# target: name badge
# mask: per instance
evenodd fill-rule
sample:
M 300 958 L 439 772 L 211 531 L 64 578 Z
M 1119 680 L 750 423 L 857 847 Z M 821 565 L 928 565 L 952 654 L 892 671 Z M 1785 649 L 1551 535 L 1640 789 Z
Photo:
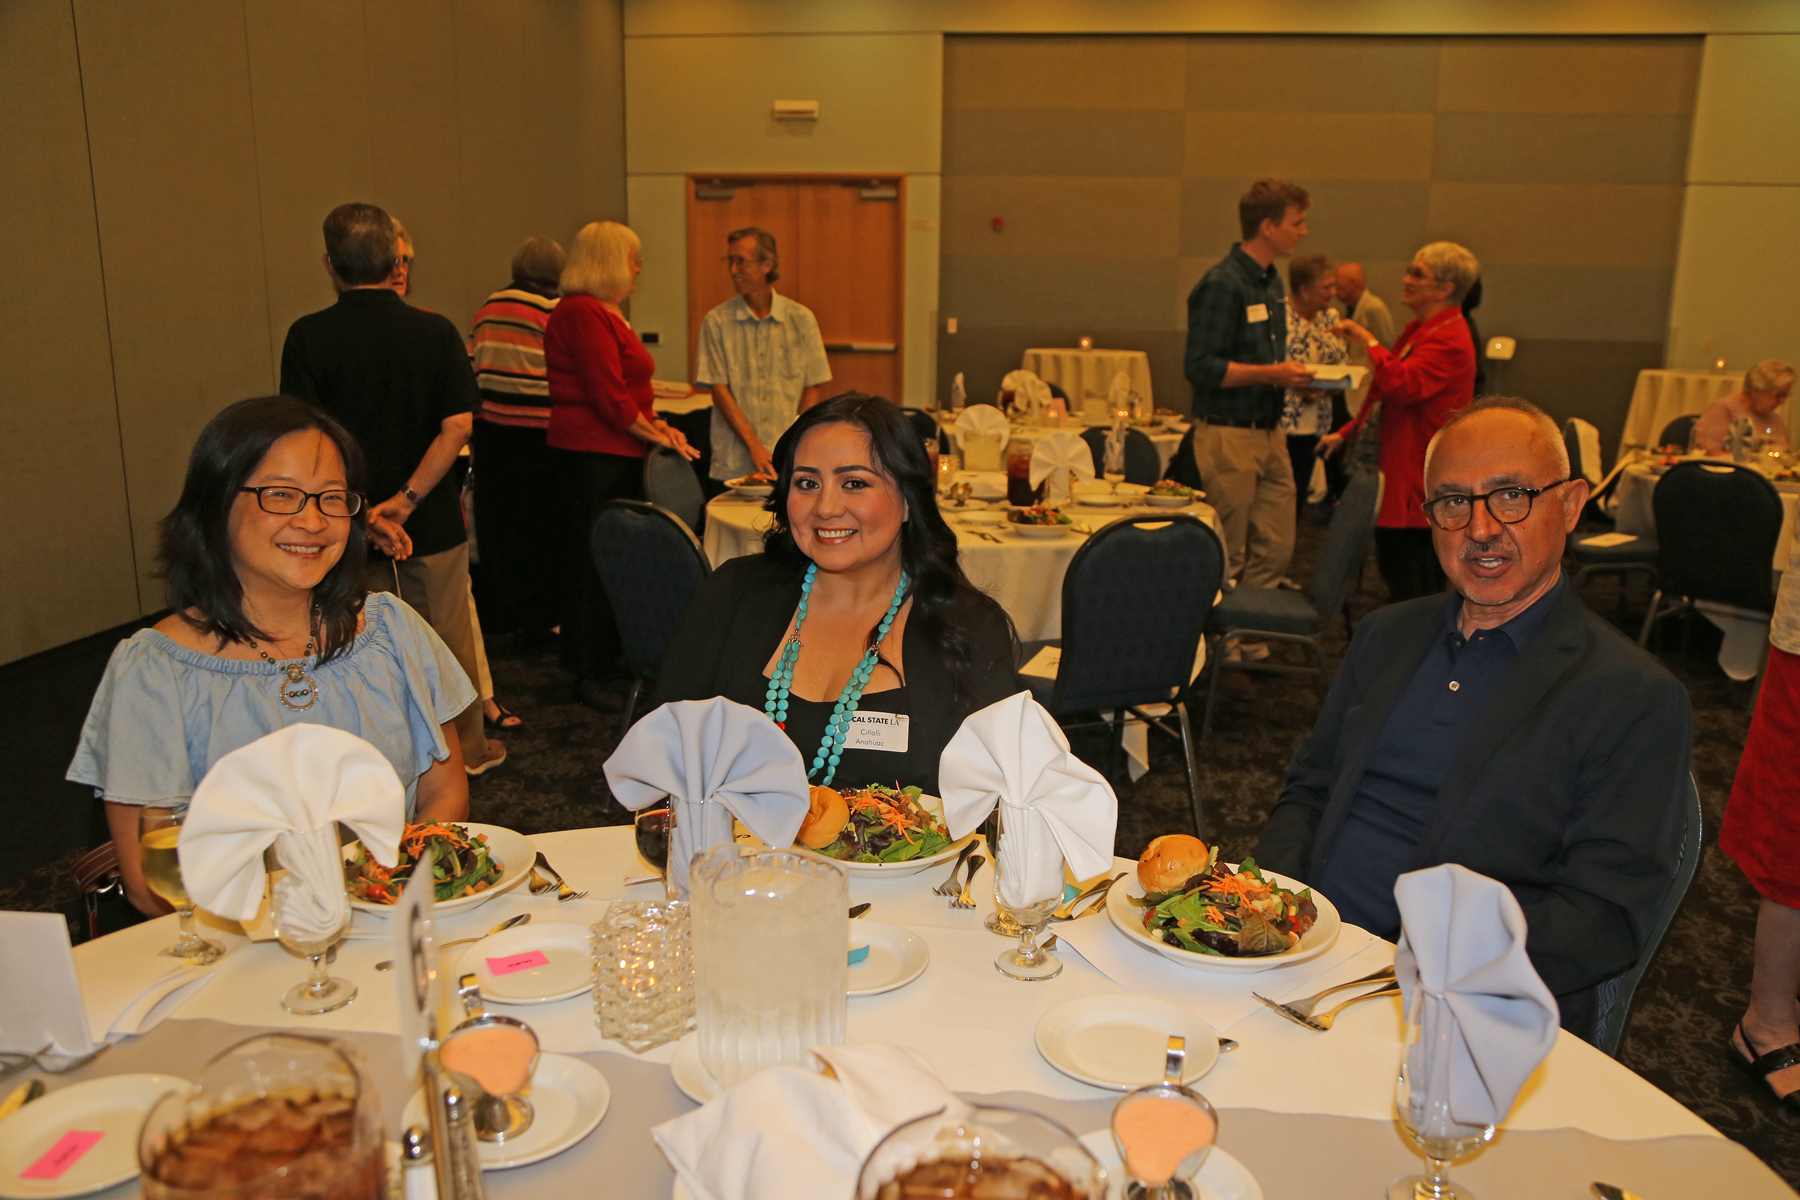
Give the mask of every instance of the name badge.
M 906 753 L 909 745 L 909 719 L 908 715 L 860 711 L 853 716 L 844 746 L 844 750 L 868 750 L 899 753 Z
M 1248 323 L 1261 323 L 1269 320 L 1269 310 L 1266 304 L 1260 303 L 1246 307 L 1246 319 Z

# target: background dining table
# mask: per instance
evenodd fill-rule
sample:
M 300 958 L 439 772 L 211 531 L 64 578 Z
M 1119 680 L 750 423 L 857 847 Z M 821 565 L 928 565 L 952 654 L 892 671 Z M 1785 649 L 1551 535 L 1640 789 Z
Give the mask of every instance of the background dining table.
M 981 926 L 993 907 L 991 868 L 983 867 L 974 883 L 975 909 L 956 910 L 930 891 L 943 870 L 899 878 L 851 877 L 849 900 L 873 904 L 868 919 L 902 925 L 926 940 L 931 961 L 921 978 L 895 991 L 849 1000 L 848 1040 L 899 1044 L 922 1052 L 950 1087 L 969 1099 L 1018 1104 L 1044 1112 L 1079 1134 L 1104 1129 L 1116 1095 L 1057 1072 L 1035 1047 L 1037 1021 L 1051 1007 L 1078 997 L 1148 995 L 1181 1006 L 1239 1042 L 1197 1085 L 1220 1111 L 1219 1147 L 1245 1164 L 1269 1200 L 1380 1196 L 1389 1182 L 1421 1165 L 1392 1118 L 1402 1020 L 1398 999 L 1374 999 L 1344 1013 L 1328 1033 L 1313 1033 L 1267 1010 L 1250 992 L 1287 1000 L 1366 975 L 1392 961 L 1394 946 L 1348 924 L 1328 951 L 1308 962 L 1245 974 L 1185 969 L 1130 941 L 1103 915 L 1058 925 L 1063 972 L 1045 983 L 1004 978 L 991 965 L 1001 941 Z M 1453 1176 L 1485 1199 L 1576 1200 L 1594 1179 L 1616 1184 L 1650 1200 L 1727 1195 L 1743 1200 L 1796 1195 L 1761 1162 L 1630 1070 L 1564 1032 L 1490 1145 L 1454 1167 Z M 316 1018 L 288 1015 L 278 997 L 304 973 L 304 963 L 272 941 L 251 943 L 232 927 L 208 930 L 229 946 L 205 986 L 178 994 L 151 1016 L 152 1026 L 81 1069 L 44 1079 L 50 1092 L 86 1079 L 147 1070 L 191 1078 L 211 1056 L 260 1031 L 303 1031 L 344 1039 L 364 1054 L 393 1138 L 414 1083 L 401 1077 L 393 973 L 373 969 L 393 952 L 385 918 L 357 912 L 350 939 L 339 945 L 334 972 L 357 982 L 361 992 L 350 1006 Z M 649 1136 L 650 1127 L 694 1109 L 671 1076 L 672 1043 L 636 1055 L 598 1035 L 590 994 L 545 1004 L 489 1006 L 531 1024 L 547 1051 L 578 1056 L 601 1071 L 612 1089 L 611 1107 L 595 1132 L 562 1153 L 533 1165 L 485 1174 L 489 1195 L 522 1199 L 602 1193 L 615 1200 L 665 1200 L 674 1176 Z M 586 898 L 563 903 L 519 888 L 439 921 L 440 940 L 478 935 L 506 916 L 530 912 L 533 928 L 596 922 L 613 899 L 656 899 L 661 884 L 624 886 L 625 878 L 649 874 L 627 825 L 539 834 L 529 839 Z M 82 974 L 124 968 L 167 943 L 175 929 L 172 915 L 77 947 Z M 454 973 L 476 946 L 444 951 L 445 974 Z M 130 1182 L 98 1194 L 104 1200 L 137 1195 Z M 1115 873 L 1136 866 L 1117 858 Z
M 1676 417 L 1701 413 L 1717 399 L 1741 390 L 1745 374 L 1673 369 L 1646 369 L 1639 372 L 1629 404 L 1619 447 L 1620 457 L 1632 449 L 1657 449 L 1656 440 L 1666 425 Z
M 1173 456 L 1189 426 L 1184 422 L 1165 419 L 1154 428 L 1139 430 L 1149 436 L 1159 455 L 1161 473 L 1166 474 Z M 1091 427 L 1078 419 L 1072 419 L 1067 426 L 1028 426 L 1015 423 L 1010 427 L 1009 440 L 1022 440 L 1032 446 L 1044 435 L 1062 429 L 1079 434 Z M 939 421 L 950 441 L 953 452 L 962 453 L 954 425 L 957 413 L 949 410 L 939 410 Z M 1108 425 L 1097 425 L 1092 427 L 1104 429 Z M 1096 469 L 1101 468 L 1104 464 L 1096 463 Z
M 1113 378 L 1122 371 L 1130 378 L 1132 387 L 1147 405 L 1153 406 L 1152 382 L 1147 354 L 1142 351 L 1071 347 L 1027 348 L 1021 357 L 1021 368 L 1035 374 L 1046 382 L 1058 385 L 1067 395 L 1070 412 L 1082 414 L 1084 401 L 1092 399 L 1104 402 L 1109 395 Z

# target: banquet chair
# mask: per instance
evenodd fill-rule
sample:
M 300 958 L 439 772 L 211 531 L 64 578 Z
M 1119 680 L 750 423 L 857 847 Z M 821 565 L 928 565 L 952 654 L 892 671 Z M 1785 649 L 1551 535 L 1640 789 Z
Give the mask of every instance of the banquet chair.
M 1109 430 L 1105 427 L 1096 426 L 1085 429 L 1080 435 L 1089 448 L 1093 461 L 1097 478 L 1103 474 L 1105 469 L 1106 442 Z
M 1689 446 L 1693 427 L 1698 418 L 1696 414 L 1686 414 L 1673 419 L 1665 425 L 1655 445 L 1649 448 L 1654 451 L 1668 445 L 1679 446 L 1684 452 Z
M 690 529 L 673 512 L 649 502 L 615 499 L 605 504 L 595 518 L 590 535 L 590 553 L 618 625 L 623 657 L 633 676 L 623 711 L 621 734 L 632 724 L 645 683 L 654 683 L 666 643 L 693 594 L 712 570 L 704 551 Z
M 1162 472 L 1160 456 L 1152 439 L 1139 429 L 1128 429 L 1126 433 L 1125 456 L 1125 482 L 1148 486 L 1153 485 L 1161 478 Z
M 1204 838 L 1205 821 L 1186 701 L 1208 615 L 1225 577 L 1225 554 L 1219 538 L 1209 526 L 1190 514 L 1147 514 L 1115 520 L 1090 537 L 1071 557 L 1062 585 L 1061 656 L 1055 681 L 1024 675 L 1035 696 L 1066 730 L 1106 727 L 1116 745 L 1127 723 L 1137 720 L 1182 743 L 1196 832 Z M 1172 704 L 1177 727 L 1144 709 L 1151 705 Z M 1090 720 L 1064 719 L 1111 709 L 1113 716 Z
M 1656 485 L 1651 498 L 1657 531 L 1656 588 L 1637 641 L 1645 647 L 1655 621 L 1691 609 L 1696 601 L 1708 601 L 1772 616 L 1775 601 L 1772 564 L 1783 521 L 1783 503 L 1772 482 L 1753 468 L 1720 462 L 1688 461 L 1673 465 Z
M 940 453 L 946 452 L 948 448 L 948 439 L 939 424 L 934 413 L 918 408 L 908 408 L 903 411 L 908 421 L 924 442 L 937 445 Z
M 1163 476 L 1185 486 L 1198 490 L 1203 489 L 1202 477 L 1194 453 L 1194 436 L 1199 424 L 1196 420 L 1182 436 Z
M 1616 1059 L 1635 993 L 1647 968 L 1666 934 L 1692 882 L 1701 858 L 1704 816 L 1696 781 L 1690 772 L 1684 779 L 1680 799 L 1685 818 L 1680 857 L 1662 902 L 1647 932 L 1645 943 L 1632 967 L 1623 973 L 1597 985 L 1597 1012 L 1595 1036 L 1592 1044 Z
M 1341 612 L 1349 629 L 1348 598 L 1372 536 L 1381 492 L 1380 476 L 1374 471 L 1360 471 L 1352 476 L 1327 527 L 1307 592 L 1303 593 L 1283 588 L 1236 586 L 1214 609 L 1208 625 L 1210 673 L 1200 741 L 1208 739 L 1222 671 L 1234 669 L 1273 674 L 1312 675 L 1322 702 L 1330 679 L 1320 640 Z M 1234 638 L 1280 641 L 1304 646 L 1314 665 L 1302 666 L 1271 662 L 1227 661 L 1224 643 Z
M 705 496 L 693 465 L 676 452 L 662 446 L 653 446 L 647 454 L 644 467 L 645 494 L 650 501 L 681 521 L 691 534 L 700 528 L 700 522 L 705 503 Z

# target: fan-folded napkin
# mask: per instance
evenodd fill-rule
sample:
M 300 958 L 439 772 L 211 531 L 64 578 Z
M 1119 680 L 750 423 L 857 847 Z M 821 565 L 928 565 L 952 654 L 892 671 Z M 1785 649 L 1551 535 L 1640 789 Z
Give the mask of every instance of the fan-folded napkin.
M 1116 413 L 1122 408 L 1128 408 L 1133 391 L 1129 373 L 1124 371 L 1116 372 L 1109 387 L 1108 397 L 1109 413 Z
M 1105 455 L 1104 472 L 1111 474 L 1123 474 L 1124 466 L 1127 419 L 1123 417 L 1115 417 L 1105 440 Z
M 1071 431 L 1055 431 L 1041 436 L 1034 445 L 1030 467 L 1030 482 L 1033 487 L 1059 472 L 1048 491 L 1053 498 L 1066 498 L 1075 480 L 1090 481 L 1095 475 L 1092 453 L 1084 439 Z
M 1453 1120 L 1466 1125 L 1488 1125 L 1503 1122 L 1523 1084 L 1555 1045 L 1560 1015 L 1554 998 L 1533 967 L 1526 952 L 1527 924 L 1516 899 L 1506 885 L 1456 864 L 1444 864 L 1400 875 L 1394 887 L 1403 927 L 1395 959 L 1396 974 L 1410 1014 L 1423 992 L 1444 999 L 1459 1028 L 1451 1042 L 1450 1113 Z
M 999 804 L 1004 832 L 997 849 L 1000 898 L 1009 906 L 1018 908 L 1062 894 L 1064 860 L 1078 879 L 1092 878 L 1112 865 L 1118 800 L 1104 778 L 1072 753 L 1065 735 L 1050 714 L 1025 691 L 970 714 L 941 754 L 939 775 L 944 814 L 953 840 L 973 832 Z
M 788 1200 L 799 1197 L 845 1197 L 853 1194 L 862 1162 L 880 1139 L 897 1126 L 915 1118 L 961 1105 L 919 1052 L 898 1046 L 866 1044 L 812 1048 L 811 1056 L 831 1069 L 836 1078 L 800 1067 L 774 1067 L 759 1072 L 693 1112 L 654 1127 L 651 1134 L 694 1200 Z
M 810 790 L 801 754 L 792 741 L 765 714 L 720 696 L 708 700 L 668 702 L 633 725 L 603 768 L 613 794 L 625 808 L 635 811 L 669 797 L 676 822 L 671 834 L 668 869 L 682 899 L 688 896 L 688 871 L 694 855 L 733 840 L 732 819 L 734 815 L 768 846 L 782 848 L 791 845 L 808 811 Z
M 1028 417 L 1035 417 L 1049 410 L 1053 397 L 1048 384 L 1035 373 L 1023 368 L 1008 373 L 1002 380 L 1001 392 L 1013 391 L 1015 399 L 1015 411 L 1023 410 Z
M 178 852 L 184 886 L 197 904 L 221 916 L 245 922 L 255 917 L 262 903 L 265 879 L 263 851 L 275 843 L 283 864 L 303 883 L 283 915 L 283 923 L 311 941 L 341 927 L 348 910 L 337 822 L 348 826 L 381 865 L 393 867 L 406 820 L 405 789 L 390 763 L 373 745 L 343 730 L 317 724 L 297 724 L 276 731 L 222 757 L 196 787 L 179 837 Z
M 973 438 L 996 437 L 1003 441 L 1010 435 L 1010 424 L 1005 414 L 992 405 L 984 403 L 965 407 L 955 420 L 955 432 L 960 442 Z

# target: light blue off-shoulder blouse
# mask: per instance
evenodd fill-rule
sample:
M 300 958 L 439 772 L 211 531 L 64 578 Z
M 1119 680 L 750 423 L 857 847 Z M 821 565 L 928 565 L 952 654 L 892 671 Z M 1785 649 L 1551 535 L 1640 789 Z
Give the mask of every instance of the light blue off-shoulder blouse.
M 317 703 L 305 712 L 291 712 L 276 696 L 281 670 L 269 662 L 232 660 L 188 649 L 155 630 L 142 630 L 116 647 L 91 705 L 67 779 L 92 786 L 104 800 L 135 805 L 183 805 L 213 764 L 226 754 L 290 724 L 313 723 L 343 730 L 369 741 L 387 758 L 406 787 L 408 816 L 415 812 L 417 778 L 449 752 L 440 728 L 476 700 L 475 690 L 446 645 L 416 612 L 392 594 L 375 591 L 365 600 L 363 628 L 348 651 L 307 672 L 317 683 Z

